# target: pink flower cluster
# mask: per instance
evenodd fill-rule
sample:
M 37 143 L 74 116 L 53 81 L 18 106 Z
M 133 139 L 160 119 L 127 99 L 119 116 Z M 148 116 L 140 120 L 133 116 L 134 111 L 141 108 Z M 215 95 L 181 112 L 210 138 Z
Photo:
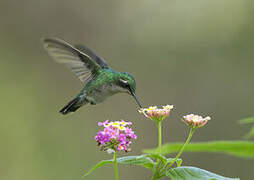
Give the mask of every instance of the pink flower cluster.
M 129 127 L 133 124 L 131 122 L 119 121 L 110 122 L 107 120 L 108 121 L 98 123 L 98 126 L 102 126 L 105 128 L 101 131 L 99 131 L 95 137 L 95 139 L 98 143 L 102 150 L 105 150 L 109 152 L 114 152 L 123 150 L 127 153 L 130 149 L 128 148 L 129 146 L 132 142 L 131 141 L 132 139 L 136 139 L 137 137 L 134 133 L 134 131 Z

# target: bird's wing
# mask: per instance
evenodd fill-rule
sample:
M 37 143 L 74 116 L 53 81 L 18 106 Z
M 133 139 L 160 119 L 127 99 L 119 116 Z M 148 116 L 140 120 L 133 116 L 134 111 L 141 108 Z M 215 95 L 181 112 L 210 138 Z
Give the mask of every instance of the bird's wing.
M 91 57 L 91 59 L 95 61 L 95 62 L 101 66 L 101 68 L 108 68 L 108 65 L 105 60 L 97 55 L 90 49 L 84 45 L 74 45 L 78 50 L 82 51 L 82 52 L 90 57 Z M 83 58 L 82 56 L 81 58 Z
M 59 63 L 65 64 L 75 75 L 79 77 L 79 78 L 82 82 L 87 83 L 93 76 L 95 74 L 103 68 L 101 64 L 97 62 L 102 62 L 100 57 L 98 61 L 97 57 L 98 58 L 91 50 L 84 52 L 79 47 L 75 47 L 71 45 L 63 40 L 56 38 L 44 38 L 43 40 L 43 44 L 45 49 L 52 58 Z M 105 62 L 105 67 L 107 67 L 107 65 Z

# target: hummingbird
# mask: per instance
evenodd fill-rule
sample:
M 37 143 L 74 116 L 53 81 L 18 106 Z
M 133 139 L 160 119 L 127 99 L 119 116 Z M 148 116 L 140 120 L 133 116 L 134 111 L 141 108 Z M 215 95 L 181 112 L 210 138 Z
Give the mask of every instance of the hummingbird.
M 61 39 L 57 38 L 43 38 L 42 40 L 44 48 L 51 57 L 57 62 L 65 65 L 80 79 L 84 86 L 78 95 L 59 111 L 61 113 L 65 115 L 71 112 L 74 112 L 82 106 L 88 104 L 95 105 L 102 102 L 107 98 L 117 93 L 127 93 L 131 95 L 136 101 L 139 107 L 142 108 L 142 107 L 135 93 L 136 83 L 134 77 L 130 74 L 126 72 L 117 72 L 110 68 L 104 59 L 98 56 L 91 50 L 87 47 L 83 45 L 72 45 L 65 41 Z

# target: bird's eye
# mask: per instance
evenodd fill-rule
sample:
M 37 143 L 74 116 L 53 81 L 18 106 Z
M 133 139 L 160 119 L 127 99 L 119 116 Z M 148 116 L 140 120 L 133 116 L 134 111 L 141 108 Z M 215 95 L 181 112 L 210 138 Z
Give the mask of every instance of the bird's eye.
M 123 87 L 124 86 L 125 87 L 129 87 L 129 85 L 128 81 L 121 79 L 120 80 L 120 81 Z

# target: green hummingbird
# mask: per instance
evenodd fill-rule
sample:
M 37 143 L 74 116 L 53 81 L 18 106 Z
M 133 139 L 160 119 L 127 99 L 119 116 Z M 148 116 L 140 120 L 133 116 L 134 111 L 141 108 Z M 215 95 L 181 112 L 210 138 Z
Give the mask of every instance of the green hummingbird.
M 133 76 L 126 72 L 118 72 L 111 69 L 105 61 L 104 59 L 98 56 L 90 49 L 83 45 L 72 45 L 59 38 L 43 38 L 43 44 L 45 49 L 48 53 L 56 62 L 64 64 L 83 82 L 84 86 L 78 95 L 65 106 L 59 112 L 65 115 L 71 112 L 74 112 L 82 106 L 88 104 L 95 105 L 104 101 L 108 97 L 120 92 L 124 92 L 129 94 L 134 97 L 136 101 L 141 109 L 141 105 L 135 93 L 136 85 L 135 80 Z

